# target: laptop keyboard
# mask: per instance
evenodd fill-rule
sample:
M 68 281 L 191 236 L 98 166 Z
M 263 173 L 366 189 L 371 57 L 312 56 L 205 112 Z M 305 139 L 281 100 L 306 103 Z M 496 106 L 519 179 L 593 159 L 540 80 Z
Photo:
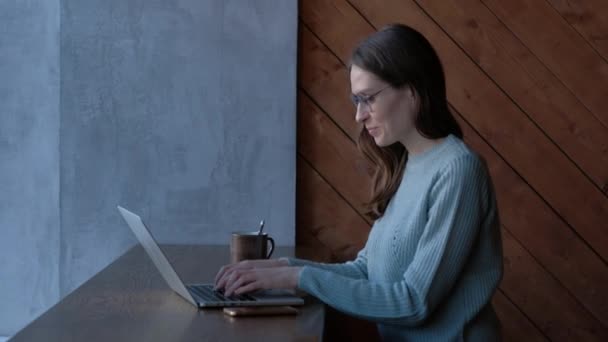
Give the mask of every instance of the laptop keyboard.
M 227 297 L 223 295 L 223 290 L 214 290 L 212 285 L 189 285 L 188 288 L 192 291 L 198 296 L 202 299 L 206 301 L 217 302 L 223 302 L 246 301 L 255 301 L 255 298 L 247 294 L 239 295 L 235 295 Z

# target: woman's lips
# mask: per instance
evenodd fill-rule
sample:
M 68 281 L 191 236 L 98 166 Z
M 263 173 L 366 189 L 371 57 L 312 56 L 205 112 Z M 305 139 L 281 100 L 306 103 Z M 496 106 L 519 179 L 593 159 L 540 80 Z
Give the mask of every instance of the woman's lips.
M 375 136 L 379 133 L 379 129 L 376 127 L 372 127 L 370 128 L 366 128 L 368 132 L 371 136 Z

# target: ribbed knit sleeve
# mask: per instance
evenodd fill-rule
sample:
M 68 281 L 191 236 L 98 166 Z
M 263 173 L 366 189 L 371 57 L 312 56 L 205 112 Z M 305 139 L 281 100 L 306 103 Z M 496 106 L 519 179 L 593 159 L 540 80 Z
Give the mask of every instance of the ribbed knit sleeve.
M 481 222 L 480 203 L 485 182 L 488 176 L 484 166 L 475 155 L 464 155 L 452 161 L 440 171 L 429 189 L 428 218 L 418 244 L 412 261 L 404 272 L 402 279 L 395 282 L 375 282 L 364 279 L 354 279 L 334 271 L 330 268 L 305 266 L 300 275 L 298 287 L 337 309 L 359 317 L 380 322 L 410 326 L 418 325 L 425 321 L 450 290 L 461 272 L 477 237 Z M 481 276 L 479 286 L 495 286 L 495 284 L 485 284 Z M 385 247 L 389 248 L 390 240 Z
M 367 279 L 367 260 L 366 251 L 365 248 L 359 252 L 355 260 L 344 263 L 333 264 L 327 263 L 320 263 L 302 259 L 292 258 L 287 258 L 289 266 L 307 266 L 317 268 L 350 278 L 357 279 Z

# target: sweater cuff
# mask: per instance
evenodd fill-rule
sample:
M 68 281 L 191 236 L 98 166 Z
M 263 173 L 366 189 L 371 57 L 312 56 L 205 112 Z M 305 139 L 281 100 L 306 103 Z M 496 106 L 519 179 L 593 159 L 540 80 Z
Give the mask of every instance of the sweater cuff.
M 288 266 L 311 266 L 315 264 L 315 262 L 303 259 L 294 258 L 290 257 L 285 257 L 288 263 Z
M 283 257 L 283 259 L 287 260 L 288 266 L 297 266 L 294 263 L 294 258 L 290 257 Z
M 308 292 L 305 287 L 305 285 L 307 281 L 307 277 L 310 277 L 309 266 L 303 266 L 299 274 L 299 276 L 297 284 L 297 289 L 307 292 Z

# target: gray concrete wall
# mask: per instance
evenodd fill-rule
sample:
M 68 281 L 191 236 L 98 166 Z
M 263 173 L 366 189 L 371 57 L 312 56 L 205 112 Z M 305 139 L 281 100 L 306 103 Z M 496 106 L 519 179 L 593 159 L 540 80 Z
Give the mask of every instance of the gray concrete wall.
M 262 217 L 266 219 L 268 231 L 283 245 L 294 245 L 295 227 L 295 101 L 297 1 L 254 0 L 211 1 L 139 0 L 123 1 L 63 0 L 61 15 L 61 292 L 64 296 L 131 246 L 135 240 L 115 208 L 118 203 L 142 215 L 160 242 L 181 243 L 228 243 L 229 231 L 255 228 Z
M 0 75 L 15 75 L 16 80 L 0 78 L 0 133 L 0 189 L 3 193 L 0 209 L 1 301 L 20 292 L 24 293 L 0 308 L 0 335 L 13 333 L 41 310 L 67 294 L 129 248 L 136 241 L 116 210 L 117 203 L 142 215 L 159 241 L 167 243 L 228 243 L 230 230 L 256 229 L 260 219 L 266 218 L 266 229 L 282 246 L 295 244 L 295 164 L 297 1 L 251 0 L 110 0 L 65 0 L 53 2 L 0 2 L 1 27 L 15 32 L 0 36 Z M 15 316 L 13 310 L 23 310 L 22 316 Z M 44 61 L 33 70 L 27 68 Z
M 40 314 L 59 299 L 59 71 L 59 0 L 36 0 L 24 1 L 0 1 L 0 335 L 11 335 L 32 319 Z

